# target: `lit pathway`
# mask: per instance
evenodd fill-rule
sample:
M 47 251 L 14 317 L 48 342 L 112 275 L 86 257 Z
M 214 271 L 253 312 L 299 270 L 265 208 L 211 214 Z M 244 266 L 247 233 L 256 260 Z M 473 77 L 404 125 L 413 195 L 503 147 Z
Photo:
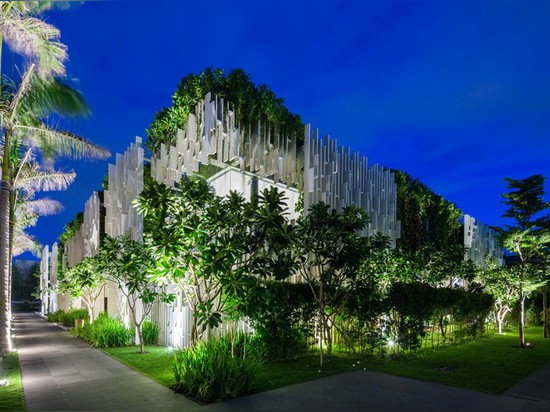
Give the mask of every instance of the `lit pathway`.
M 173 410 L 186 411 L 200 408 L 197 404 L 146 377 L 66 332 L 31 313 L 16 313 L 15 318 L 16 343 L 18 348 L 27 408 L 29 410 L 71 410 L 75 411 L 128 410 L 136 411 L 151 410 L 169 411 Z
M 27 409 L 32 410 L 67 410 L 82 411 L 86 410 L 153 411 L 201 411 L 205 412 L 222 411 L 409 411 L 550 411 L 550 364 L 509 391 L 507 396 L 489 395 L 473 391 L 367 371 L 356 371 L 248 396 L 226 402 L 201 406 L 147 378 L 40 318 L 34 314 L 18 313 L 16 317 L 16 340 L 19 351 Z

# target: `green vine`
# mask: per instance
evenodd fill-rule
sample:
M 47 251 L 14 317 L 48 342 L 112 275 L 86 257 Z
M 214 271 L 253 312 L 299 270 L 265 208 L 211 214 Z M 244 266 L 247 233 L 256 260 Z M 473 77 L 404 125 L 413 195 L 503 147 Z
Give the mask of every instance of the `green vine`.
M 427 186 L 407 173 L 397 170 L 393 170 L 397 187 L 397 219 L 401 221 L 401 237 L 398 241 L 398 245 L 405 250 L 414 252 L 419 250 L 424 246 L 431 245 L 437 250 L 446 250 L 452 245 L 460 244 L 460 230 L 461 226 L 460 219 L 463 213 L 455 204 L 445 199 L 440 195 L 435 193 Z
M 65 245 L 75 234 L 79 230 L 83 223 L 84 216 L 84 212 L 79 212 L 73 219 L 73 220 L 66 224 L 62 233 L 59 237 L 60 244 Z
M 209 92 L 221 99 L 229 102 L 237 123 L 244 132 L 259 121 L 270 127 L 273 132 L 292 138 L 296 138 L 299 144 L 303 144 L 304 126 L 299 115 L 291 113 L 284 105 L 284 100 L 276 96 L 266 84 L 256 85 L 250 80 L 250 76 L 241 69 L 234 69 L 226 75 L 222 69 L 210 67 L 199 74 L 190 74 L 182 79 L 176 91 L 172 97 L 173 104 L 169 107 L 161 109 L 155 116 L 147 131 L 146 147 L 154 154 L 158 153 L 161 144 L 175 145 L 177 130 L 185 128 L 189 114 L 194 112 L 196 104 Z

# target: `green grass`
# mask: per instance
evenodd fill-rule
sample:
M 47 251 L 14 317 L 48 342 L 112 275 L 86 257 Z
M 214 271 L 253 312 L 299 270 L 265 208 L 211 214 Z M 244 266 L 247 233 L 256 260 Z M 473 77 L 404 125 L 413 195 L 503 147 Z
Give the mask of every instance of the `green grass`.
M 171 363 L 172 359 L 172 355 L 166 347 L 153 345 L 146 345 L 145 348 L 146 353 L 140 354 L 137 346 L 122 347 L 114 348 L 103 348 L 101 350 L 125 364 L 150 377 L 165 386 L 169 387 L 175 383 L 174 375 L 172 369 Z
M 526 341 L 534 343 L 534 349 L 519 349 L 517 332 L 499 335 L 469 343 L 445 348 L 431 352 L 425 352 L 414 357 L 406 357 L 398 360 L 359 358 L 349 354 L 338 354 L 325 360 L 323 367 L 319 367 L 319 354 L 312 354 L 295 360 L 267 363 L 261 366 L 257 381 L 257 391 L 265 391 L 326 376 L 365 368 L 369 370 L 381 372 L 491 393 L 501 393 L 514 385 L 550 361 L 550 339 L 542 339 L 542 327 L 531 327 L 526 329 Z M 146 346 L 147 354 L 136 354 L 136 347 L 114 348 L 104 349 L 105 352 L 166 386 L 170 386 L 175 383 L 171 367 L 171 357 L 166 347 Z M 445 366 L 453 369 L 449 372 L 441 372 L 433 369 Z
M 24 411 L 26 410 L 19 365 L 19 361 L 17 352 L 10 352 L 7 356 L 0 360 L 0 380 L 7 379 L 9 382 L 8 386 L 0 386 L 0 411 Z
M 368 369 L 427 381 L 456 386 L 492 393 L 502 393 L 550 361 L 550 339 L 542 339 L 542 327 L 531 327 L 526 329 L 526 341 L 534 344 L 534 349 L 519 349 L 518 332 L 509 332 L 504 335 L 496 334 L 492 337 L 456 346 L 448 347 L 432 352 L 424 353 L 413 358 L 403 359 L 399 361 L 379 360 L 368 362 Z M 441 372 L 433 369 L 446 366 L 454 369 L 450 372 Z

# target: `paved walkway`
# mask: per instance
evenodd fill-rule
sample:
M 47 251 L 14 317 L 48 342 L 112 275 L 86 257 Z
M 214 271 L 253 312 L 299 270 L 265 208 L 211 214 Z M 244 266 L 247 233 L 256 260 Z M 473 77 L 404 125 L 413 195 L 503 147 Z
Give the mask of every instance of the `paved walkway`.
M 33 314 L 15 313 L 16 339 L 20 360 L 27 406 L 28 410 L 50 410 L 99 411 L 108 410 L 131 411 L 255 411 L 461 411 L 550 411 L 550 363 L 502 396 L 494 395 L 367 371 L 359 371 L 347 373 L 205 406 L 201 406 L 149 379 Z

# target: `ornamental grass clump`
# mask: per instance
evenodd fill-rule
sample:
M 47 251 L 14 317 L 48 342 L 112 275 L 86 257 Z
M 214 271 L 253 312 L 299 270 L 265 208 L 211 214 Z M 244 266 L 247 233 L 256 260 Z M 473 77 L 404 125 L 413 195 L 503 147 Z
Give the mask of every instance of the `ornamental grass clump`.
M 86 324 L 89 320 L 89 315 L 87 309 L 83 308 L 74 308 L 66 312 L 64 317 L 63 320 L 64 325 L 70 327 L 74 327 L 75 325 L 75 320 L 78 319 L 84 319 Z
M 237 397 L 251 393 L 255 388 L 255 379 L 262 361 L 256 356 L 246 356 L 240 351 L 231 351 L 231 341 L 229 338 L 211 339 L 205 342 L 201 341 L 188 349 L 175 351 L 172 365 L 176 382 L 174 387 L 176 391 L 203 403 L 209 403 Z
M 66 312 L 62 310 L 56 310 L 58 311 L 48 313 L 47 315 L 47 319 L 49 322 L 58 323 L 63 323 L 65 318 L 66 318 Z
M 57 323 L 62 323 L 68 327 L 75 327 L 75 319 L 83 319 L 87 322 L 89 318 L 88 311 L 84 308 L 74 308 L 66 312 L 61 309 L 47 314 L 47 321 Z
M 153 323 L 147 318 L 142 325 L 142 330 L 143 334 L 144 344 L 149 345 L 154 345 L 158 344 L 159 331 L 159 327 L 157 323 Z
M 123 322 L 117 319 L 110 318 L 106 313 L 101 313 L 93 323 L 85 325 L 77 331 L 77 336 L 94 346 L 99 348 L 116 347 L 126 346 L 130 345 L 133 334 L 131 330 L 124 325 Z

